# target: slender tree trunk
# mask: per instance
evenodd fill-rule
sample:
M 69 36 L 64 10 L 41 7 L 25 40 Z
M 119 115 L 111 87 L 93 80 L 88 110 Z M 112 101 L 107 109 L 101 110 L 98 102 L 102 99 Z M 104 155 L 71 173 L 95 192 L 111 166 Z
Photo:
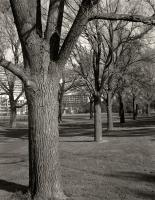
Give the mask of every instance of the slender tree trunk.
M 146 106 L 146 112 L 147 116 L 150 116 L 150 103 L 147 103 Z
M 101 109 L 101 97 L 99 95 L 95 95 L 94 98 L 94 140 L 98 142 L 101 142 L 102 140 L 102 124 Z
M 136 115 L 135 102 L 135 97 L 133 97 L 133 120 L 136 120 Z
M 137 119 L 139 109 L 139 105 L 137 103 L 136 105 L 136 109 L 135 114 Z
M 122 96 L 121 94 L 118 95 L 119 101 L 119 113 L 120 119 L 120 123 L 125 123 L 125 118 L 124 109 L 124 105 L 123 101 Z
M 16 122 L 17 114 L 16 107 L 12 107 L 12 109 L 10 106 L 10 126 L 11 128 L 15 128 L 16 126 Z
M 61 123 L 62 121 L 62 106 L 63 94 L 59 94 L 59 104 L 58 117 L 58 122 Z
M 93 119 L 93 98 L 91 96 L 90 101 L 90 119 Z
M 15 128 L 16 126 L 17 111 L 16 106 L 16 102 L 14 101 L 13 90 L 11 94 L 10 92 L 9 98 L 10 108 L 10 120 L 9 124 L 11 128 Z
M 51 81 L 47 79 L 41 81 L 41 76 L 37 81 L 37 85 L 38 89 L 34 92 L 32 89 L 26 88 L 26 95 L 28 103 L 29 119 L 28 117 L 29 127 L 29 183 L 32 199 L 39 200 L 57 199 L 61 200 L 65 198 L 63 191 L 61 187 L 61 180 L 59 159 L 58 152 L 58 142 L 59 138 L 58 125 L 58 79 L 56 82 L 54 78 Z
M 107 129 L 109 130 L 113 130 L 113 123 L 112 108 L 112 102 L 111 91 L 108 91 L 107 98 Z

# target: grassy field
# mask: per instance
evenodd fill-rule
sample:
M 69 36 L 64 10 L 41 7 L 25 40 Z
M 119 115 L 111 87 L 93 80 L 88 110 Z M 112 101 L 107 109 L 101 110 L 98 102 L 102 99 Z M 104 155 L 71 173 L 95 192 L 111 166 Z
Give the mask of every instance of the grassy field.
M 106 130 L 105 120 L 103 120 L 103 143 L 98 144 L 93 141 L 93 121 L 89 120 L 87 115 L 65 116 L 63 122 L 60 126 L 60 156 L 64 189 L 65 193 L 72 200 L 155 200 L 155 121 L 155 117 L 145 118 L 140 118 L 134 122 L 130 119 L 122 126 L 117 122 L 118 120 L 116 116 L 115 130 L 108 133 Z M 6 127 L 6 123 L 2 122 L 0 128 L 0 200 L 5 200 L 14 193 L 26 189 L 28 182 L 28 161 L 27 138 L 27 124 L 20 123 L 19 121 L 17 129 L 10 129 Z

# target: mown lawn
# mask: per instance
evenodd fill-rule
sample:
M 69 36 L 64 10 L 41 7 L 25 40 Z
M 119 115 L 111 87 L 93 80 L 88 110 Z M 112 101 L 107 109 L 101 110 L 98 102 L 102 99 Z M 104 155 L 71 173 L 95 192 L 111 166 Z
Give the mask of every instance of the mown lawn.
M 82 115 L 77 115 L 75 116 L 68 116 L 64 118 L 64 122 L 60 126 L 60 157 L 62 168 L 62 174 L 65 193 L 69 196 L 71 200 L 147 200 L 147 199 L 151 200 L 155 199 L 155 117 L 145 118 L 141 118 L 134 122 L 130 120 L 124 125 L 120 127 L 119 123 L 115 123 L 115 130 L 109 133 L 105 131 L 105 124 L 103 124 L 103 143 L 98 144 L 93 141 L 93 126 L 92 121 L 88 120 L 88 116 Z M 9 129 L 3 126 L 0 127 L 0 200 L 5 200 L 14 193 L 18 192 L 26 188 L 28 181 L 28 162 L 27 139 L 27 128 L 22 128 L 21 123 L 19 123 L 20 128 L 14 129 Z

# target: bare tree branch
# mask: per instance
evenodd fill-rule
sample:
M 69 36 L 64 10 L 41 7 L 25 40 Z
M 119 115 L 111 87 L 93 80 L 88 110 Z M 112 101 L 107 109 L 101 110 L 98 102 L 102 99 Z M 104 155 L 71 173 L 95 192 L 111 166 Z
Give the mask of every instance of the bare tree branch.
M 0 80 L 0 87 L 6 92 L 4 93 L 8 95 L 9 93 L 9 89 L 4 82 Z
M 22 84 L 22 89 L 18 96 L 16 97 L 15 101 L 17 102 L 22 95 L 23 95 L 24 91 L 24 88 Z
M 29 79 L 23 70 L 19 67 L 13 64 L 13 63 L 8 61 L 4 58 L 0 58 L 0 65 L 14 74 L 19 78 L 25 83 L 26 83 Z
M 41 0 L 37 0 L 37 4 L 36 17 L 36 31 L 41 38 L 42 36 L 42 25 L 41 16 L 42 18 L 41 11 Z
M 121 20 L 133 22 L 140 22 L 144 24 L 151 25 L 155 25 L 155 16 L 153 15 L 149 17 L 140 15 L 134 15 L 124 14 L 108 13 L 95 13 L 95 12 L 89 17 L 89 21 L 96 19 L 111 20 Z
M 59 53 L 59 58 L 60 62 L 64 65 L 69 57 L 78 39 L 82 32 L 84 27 L 87 23 L 91 12 L 94 6 L 95 5 L 100 1 L 98 0 L 94 0 L 90 1 L 86 0 L 83 0 L 81 4 L 77 15 L 70 30 L 67 35 L 67 36 L 64 41 Z

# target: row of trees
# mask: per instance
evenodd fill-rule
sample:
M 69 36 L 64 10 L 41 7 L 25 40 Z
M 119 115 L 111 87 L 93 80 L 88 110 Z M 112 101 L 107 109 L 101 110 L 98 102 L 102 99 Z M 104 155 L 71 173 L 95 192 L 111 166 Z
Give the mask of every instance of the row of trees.
M 29 127 L 29 186 L 32 199 L 65 199 L 61 182 L 60 167 L 58 149 L 59 134 L 58 129 L 58 99 L 59 83 L 63 73 L 64 67 L 73 51 L 76 56 L 75 68 L 81 73 L 78 68 L 85 70 L 83 63 L 78 60 L 84 60 L 82 50 L 77 43 L 79 36 L 83 33 L 88 41 L 91 48 L 83 54 L 88 56 L 90 66 L 85 66 L 88 70 L 92 65 L 90 76 L 92 84 L 88 86 L 92 91 L 95 107 L 95 124 L 96 140 L 101 142 L 102 134 L 100 112 L 101 96 L 104 96 L 106 101 L 109 115 L 111 115 L 111 104 L 113 88 L 115 85 L 117 77 L 124 77 L 124 67 L 130 60 L 130 55 L 135 54 L 139 45 L 134 43 L 136 36 L 140 38 L 152 28 L 149 27 L 141 28 L 142 24 L 132 35 L 133 39 L 119 45 L 121 32 L 117 29 L 128 31 L 122 37 L 127 35 L 133 23 L 127 24 L 118 20 L 137 22 L 141 22 L 150 25 L 155 25 L 155 20 L 153 2 L 147 0 L 145 10 L 150 9 L 149 15 L 142 16 L 141 13 L 137 14 L 137 10 L 140 12 L 144 10 L 137 7 L 129 1 L 119 0 L 109 1 L 89 0 L 75 1 L 75 2 L 60 0 L 41 1 L 39 0 L 27 0 L 23 1 L 17 0 L 10 0 L 10 4 L 7 4 L 5 0 L 3 9 L 10 14 L 10 5 L 12 12 L 21 45 L 23 60 L 23 67 L 18 63 L 14 63 L 7 61 L 1 54 L 0 59 L 0 65 L 11 72 L 19 78 L 23 83 L 27 100 L 29 115 L 28 119 Z M 71 21 L 70 26 L 66 21 Z M 142 6 L 139 2 L 136 6 Z M 103 94 L 103 89 L 107 96 Z M 67 14 L 71 13 L 71 17 Z M 105 21 L 97 21 L 101 19 Z M 88 23 L 93 20 L 95 22 Z M 112 20 L 109 22 L 104 20 Z M 87 23 L 90 28 L 88 30 Z M 135 47 L 132 50 L 131 46 Z
M 121 122 L 124 122 L 124 114 L 123 101 L 122 97 L 125 89 L 133 95 L 134 102 L 132 103 L 135 104 L 135 95 L 139 95 L 136 90 L 146 87 L 154 86 L 154 83 L 150 82 L 154 79 L 150 75 L 150 71 L 146 69 L 145 65 L 149 66 L 149 64 L 154 62 L 153 58 L 154 54 L 147 54 L 148 47 L 145 40 L 145 44 L 142 40 L 151 31 L 152 27 L 141 26 L 137 24 L 121 21 L 112 22 L 108 21 L 103 22 L 98 20 L 94 21 L 89 23 L 88 24 L 83 34 L 84 40 L 85 41 L 81 43 L 77 43 L 76 47 L 73 52 L 71 59 L 72 66 L 75 73 L 79 77 L 79 81 L 82 82 L 82 87 L 84 87 L 94 103 L 94 110 L 95 140 L 102 141 L 102 131 L 101 108 L 101 100 L 103 99 L 105 103 L 107 108 L 108 130 L 113 130 L 112 109 L 112 105 L 114 97 L 118 96 L 120 104 L 120 112 Z M 133 105 L 134 115 L 134 119 L 136 116 L 135 105 Z M 88 45 L 82 45 L 84 42 Z

